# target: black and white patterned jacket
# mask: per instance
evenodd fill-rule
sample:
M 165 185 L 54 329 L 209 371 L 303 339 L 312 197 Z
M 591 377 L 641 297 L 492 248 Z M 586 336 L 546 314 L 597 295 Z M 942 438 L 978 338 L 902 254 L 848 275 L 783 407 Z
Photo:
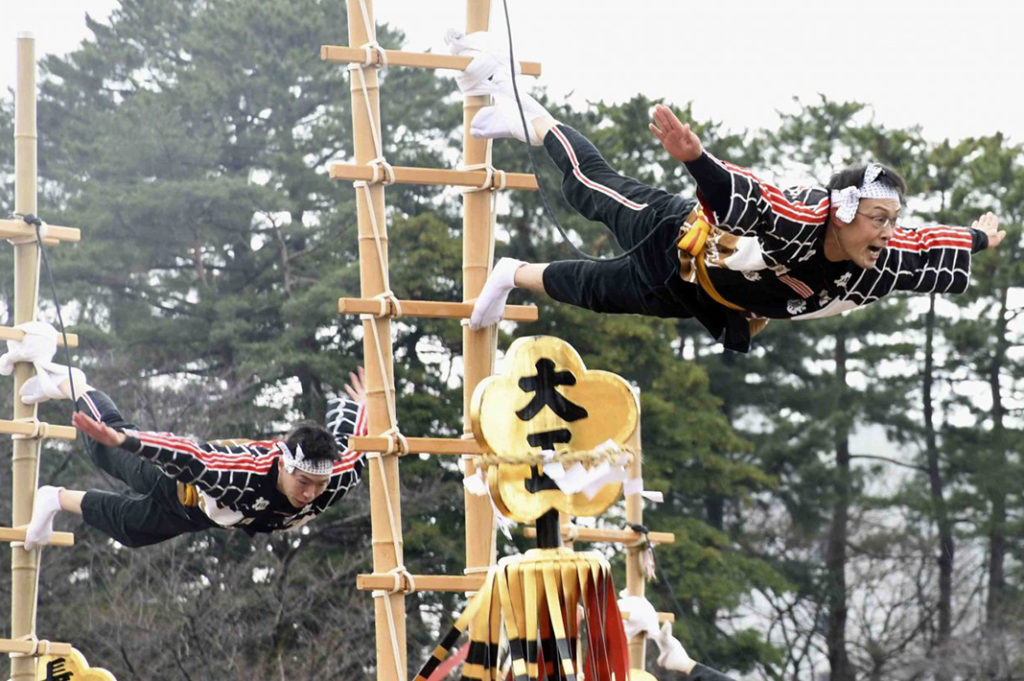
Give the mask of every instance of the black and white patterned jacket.
M 758 316 L 771 318 L 810 319 L 838 314 L 876 301 L 894 291 L 960 293 L 966 290 L 970 277 L 972 254 L 987 247 L 987 236 L 979 230 L 960 227 L 935 226 L 909 229 L 898 226 L 872 269 L 865 269 L 849 261 L 833 263 L 824 258 L 824 242 L 830 207 L 830 192 L 822 186 L 779 188 L 758 178 L 751 171 L 706 154 L 686 166 L 698 184 L 698 198 L 717 228 L 741 238 L 735 253 L 709 272 L 721 295 Z
M 365 460 L 365 454 L 348 448 L 348 440 L 351 435 L 366 435 L 366 407 L 346 398 L 329 401 L 326 427 L 335 437 L 341 457 L 334 465 L 326 490 L 303 509 L 295 509 L 277 489 L 279 444 L 283 440 L 202 442 L 169 433 L 143 431 L 125 428 L 126 440 L 120 447 L 158 465 L 165 474 L 182 483 L 193 485 L 199 493 L 199 506 L 217 525 L 239 528 L 251 534 L 299 527 L 342 498 L 360 479 Z M 91 391 L 81 398 L 80 404 L 98 420 L 108 423 L 123 423 L 114 403 L 102 391 Z

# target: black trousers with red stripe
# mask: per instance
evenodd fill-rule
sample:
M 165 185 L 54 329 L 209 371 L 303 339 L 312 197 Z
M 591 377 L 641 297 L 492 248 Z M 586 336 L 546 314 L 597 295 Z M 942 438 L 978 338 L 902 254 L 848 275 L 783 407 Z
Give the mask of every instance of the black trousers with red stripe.
M 590 141 L 571 127 L 559 124 L 544 138 L 544 145 L 551 158 L 563 172 L 562 191 L 567 201 L 584 217 L 604 224 L 610 229 L 621 249 L 630 249 L 654 231 L 638 250 L 626 259 L 608 261 L 570 260 L 553 262 L 544 271 L 543 280 L 545 291 L 554 299 L 601 313 L 632 313 L 663 317 L 689 317 L 693 315 L 673 293 L 671 287 L 678 278 L 678 263 L 674 246 L 681 223 L 694 206 L 695 202 L 647 185 L 613 170 Z
M 551 158 L 563 172 L 562 191 L 567 201 L 584 217 L 605 224 L 611 231 L 620 247 L 627 250 L 643 242 L 636 251 L 626 258 L 606 261 L 570 260 L 551 262 L 543 272 L 544 291 L 556 300 L 602 313 L 631 313 L 667 318 L 697 318 L 717 340 L 724 342 L 727 348 L 745 352 L 749 347 L 749 331 L 744 317 L 714 303 L 698 286 L 680 279 L 676 244 L 680 225 L 696 204 L 696 199 L 688 199 L 645 184 L 612 169 L 591 142 L 571 127 L 559 124 L 545 136 L 544 145 Z
M 200 509 L 184 507 L 178 500 L 176 482 L 165 474 L 156 466 L 120 448 L 106 446 L 86 437 L 87 448 L 94 463 L 97 467 L 125 483 L 130 489 L 130 493 L 117 493 L 95 489 L 87 490 L 82 501 L 83 521 L 126 546 L 137 547 L 154 544 L 188 532 L 199 531 L 216 525 Z M 118 430 L 131 429 L 136 427 L 125 421 L 111 398 L 101 391 L 93 390 L 78 399 L 79 410 Z

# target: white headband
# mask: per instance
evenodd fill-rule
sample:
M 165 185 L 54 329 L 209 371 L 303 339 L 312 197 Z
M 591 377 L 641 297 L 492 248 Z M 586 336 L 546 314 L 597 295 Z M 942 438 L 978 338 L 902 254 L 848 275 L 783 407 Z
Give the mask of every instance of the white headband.
M 876 180 L 883 171 L 883 167 L 878 164 L 874 163 L 868 165 L 865 171 L 863 182 L 860 187 L 849 186 L 841 190 L 832 190 L 831 195 L 832 204 L 837 207 L 836 217 L 844 223 L 850 223 L 854 218 L 861 199 L 869 198 L 878 199 L 901 199 L 898 189 Z
M 304 472 L 315 475 L 331 475 L 333 471 L 333 462 L 329 460 L 312 461 L 305 457 L 301 444 L 297 445 L 294 455 L 284 441 L 280 441 L 277 446 L 281 452 L 286 471 L 291 474 L 297 469 Z

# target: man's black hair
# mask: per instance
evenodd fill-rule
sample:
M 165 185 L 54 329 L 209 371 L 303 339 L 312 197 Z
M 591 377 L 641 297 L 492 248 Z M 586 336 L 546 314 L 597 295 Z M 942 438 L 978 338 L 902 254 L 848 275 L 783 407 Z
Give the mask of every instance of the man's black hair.
M 340 457 L 334 436 L 319 424 L 311 421 L 297 423 L 285 437 L 285 442 L 293 453 L 297 452 L 297 447 L 301 445 L 304 459 L 314 463 L 339 461 Z
M 843 169 L 833 174 L 826 186 L 830 190 L 841 190 L 851 186 L 859 187 L 863 184 L 864 176 L 867 168 L 866 164 Z M 875 180 L 895 190 L 900 194 L 900 203 L 905 205 L 905 196 L 907 192 L 907 184 L 901 175 L 891 168 L 883 164 L 879 164 L 882 170 Z

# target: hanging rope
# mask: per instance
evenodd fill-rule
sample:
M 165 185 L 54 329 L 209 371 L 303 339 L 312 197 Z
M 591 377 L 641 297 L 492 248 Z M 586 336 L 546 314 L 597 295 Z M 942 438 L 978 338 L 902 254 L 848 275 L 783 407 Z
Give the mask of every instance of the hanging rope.
M 374 297 L 381 300 L 381 311 L 376 317 L 401 316 L 401 305 L 391 288 L 383 241 L 381 226 L 385 216 L 378 216 L 375 208 L 371 186 L 378 184 L 389 185 L 395 182 L 394 168 L 385 158 L 380 127 L 378 127 L 371 103 L 365 75 L 365 68 L 379 68 L 387 66 L 387 52 L 374 39 L 361 46 L 367 53 L 363 64 L 350 64 L 348 68 L 350 72 L 357 76 L 366 110 L 375 156 L 366 163 L 373 171 L 370 181 L 357 181 L 352 184 L 358 190 L 362 190 L 366 203 L 382 278 L 384 291 Z M 367 36 L 375 35 L 364 0 L 360 0 L 363 21 Z M 394 412 L 389 403 L 392 429 L 396 427 Z M 380 59 L 374 61 L 374 50 Z
M 505 171 L 494 168 L 492 164 L 492 145 L 488 142 L 485 162 L 463 166 L 462 170 L 485 170 L 485 179 L 479 187 L 463 189 L 463 195 L 485 191 L 490 191 L 489 224 L 488 253 L 486 263 L 491 264 L 494 259 L 495 240 L 494 235 L 497 223 L 497 206 L 498 192 L 507 189 L 507 175 Z
M 375 32 L 365 0 L 360 0 L 361 16 L 366 34 L 371 39 L 361 46 L 365 53 L 363 64 L 350 64 L 348 69 L 358 80 L 366 110 L 375 156 L 366 163 L 372 170 L 371 180 L 354 182 L 354 187 L 363 193 L 369 218 L 382 281 L 383 291 L 372 297 L 381 304 L 377 314 L 359 316 L 370 330 L 378 363 L 388 416 L 388 428 L 380 434 L 388 440 L 387 450 L 383 452 L 370 452 L 366 456 L 377 464 L 387 511 L 390 539 L 397 565 L 388 572 L 395 578 L 392 589 L 372 591 L 372 597 L 382 600 L 388 624 L 395 669 L 400 675 L 403 669 L 402 652 L 398 646 L 398 635 L 390 596 L 399 593 L 407 593 L 415 590 L 415 581 L 404 565 L 404 553 L 400 537 L 399 521 L 385 475 L 383 455 L 408 454 L 408 442 L 398 427 L 394 381 L 390 378 L 379 322 L 387 317 L 402 317 L 401 303 L 391 288 L 382 227 L 386 216 L 377 214 L 371 186 L 380 184 L 386 186 L 395 183 L 395 170 L 385 159 L 381 133 L 372 108 L 365 73 L 366 68 L 386 68 L 388 64 L 387 52 L 375 39 Z
M 366 163 L 373 170 L 370 181 L 358 181 L 353 183 L 355 188 L 363 192 L 370 223 L 384 291 L 372 297 L 380 302 L 380 311 L 374 315 L 361 315 L 361 319 L 367 322 L 373 336 L 373 345 L 376 351 L 389 419 L 388 427 L 382 435 L 389 439 L 388 454 L 408 453 L 408 446 L 405 438 L 399 431 L 394 396 L 395 388 L 389 376 L 384 354 L 384 348 L 377 320 L 390 316 L 402 317 L 401 303 L 391 288 L 382 227 L 384 216 L 378 216 L 373 199 L 372 185 L 382 184 L 386 186 L 395 183 L 394 169 L 385 159 L 380 130 L 375 119 L 364 72 L 365 68 L 377 68 L 387 65 L 387 52 L 373 39 L 362 46 L 366 53 L 365 63 L 349 65 L 349 70 L 357 76 L 365 105 L 375 156 Z M 367 36 L 375 35 L 364 0 L 360 0 L 363 21 Z M 373 59 L 374 49 L 380 60 Z
M 384 384 L 383 391 L 388 414 L 389 426 L 380 436 L 388 438 L 389 443 L 386 454 L 408 454 L 408 444 L 406 438 L 399 431 L 393 383 L 389 378 L 383 345 L 377 323 L 379 317 L 372 315 L 360 315 L 361 320 L 367 322 L 373 336 L 375 353 L 378 361 L 381 379 Z M 387 304 L 382 297 L 382 312 Z M 398 303 L 392 297 L 391 303 Z M 397 308 L 400 310 L 400 303 Z
M 495 240 L 494 236 L 497 223 L 497 208 L 498 192 L 507 188 L 507 172 L 494 168 L 492 161 L 492 142 L 487 140 L 485 162 L 462 166 L 461 170 L 485 170 L 484 181 L 477 187 L 466 188 L 461 191 L 464 195 L 486 191 L 490 192 L 488 236 L 488 252 L 485 262 L 489 268 L 494 259 Z M 482 566 L 472 566 L 464 568 L 464 574 L 469 575 L 486 573 L 490 571 L 496 556 L 497 526 L 499 515 L 488 492 L 492 515 L 489 552 L 489 564 Z M 497 340 L 497 326 L 492 324 L 483 331 L 487 334 L 486 345 L 490 347 L 490 362 L 489 373 L 493 375 Z M 465 478 L 465 468 L 470 460 L 476 459 L 477 473 L 482 475 L 486 468 L 479 458 L 472 455 L 463 455 L 463 474 Z M 462 438 L 466 440 L 476 440 L 471 427 L 467 422 L 464 426 Z M 468 327 L 469 319 L 461 319 L 461 324 Z
M 391 590 L 376 590 L 372 592 L 372 598 L 381 599 L 384 606 L 389 629 L 393 657 L 396 670 L 402 670 L 401 653 L 397 643 L 398 639 L 394 614 L 391 604 L 391 596 L 398 593 L 410 593 L 415 591 L 415 581 L 413 575 L 408 572 L 404 565 L 400 564 L 386 574 L 392 574 L 395 581 Z

